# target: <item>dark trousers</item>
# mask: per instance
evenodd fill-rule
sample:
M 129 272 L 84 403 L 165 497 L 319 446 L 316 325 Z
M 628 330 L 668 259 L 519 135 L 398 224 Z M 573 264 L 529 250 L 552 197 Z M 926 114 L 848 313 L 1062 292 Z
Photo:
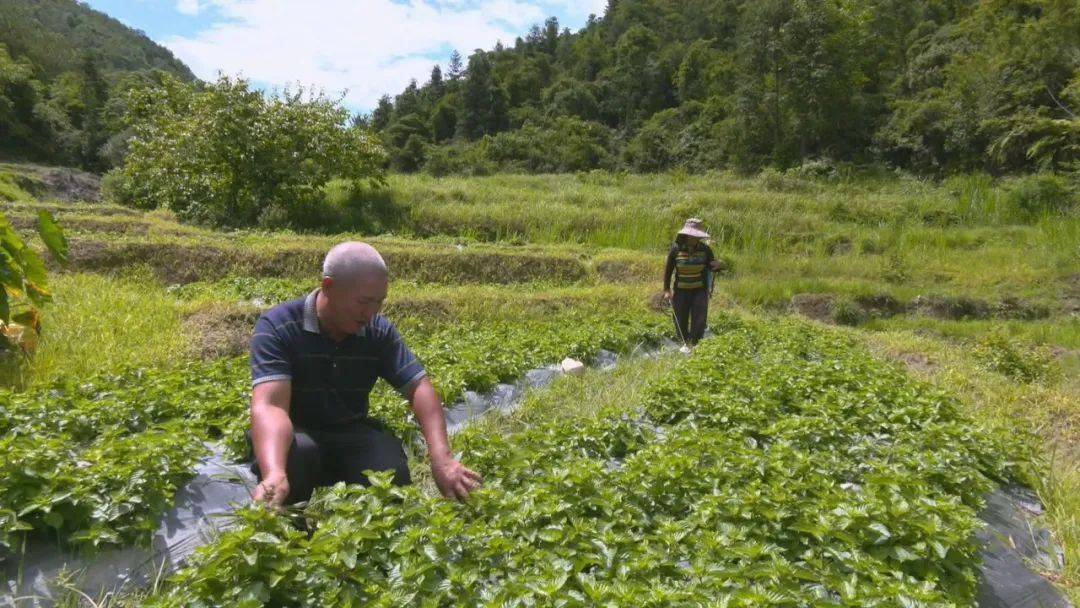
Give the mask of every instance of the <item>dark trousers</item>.
M 330 431 L 295 429 L 286 464 L 286 474 L 291 488 L 285 504 L 290 504 L 308 500 L 316 487 L 331 485 L 340 481 L 368 485 L 364 470 L 394 471 L 393 484 L 406 485 L 411 482 L 407 459 L 402 443 L 379 423 L 366 421 L 346 424 L 343 428 Z M 261 481 L 261 475 L 252 451 L 252 471 Z M 249 446 L 251 441 L 250 430 L 248 434 Z
M 675 289 L 672 298 L 672 303 L 678 336 L 688 344 L 693 345 L 697 344 L 703 336 L 706 328 L 709 298 L 707 288 L 697 289 Z

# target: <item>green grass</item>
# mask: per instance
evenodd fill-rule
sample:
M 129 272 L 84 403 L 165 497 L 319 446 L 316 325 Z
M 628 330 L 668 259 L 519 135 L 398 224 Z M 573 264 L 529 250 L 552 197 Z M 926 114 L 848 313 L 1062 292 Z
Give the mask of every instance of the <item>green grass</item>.
M 1080 349 L 1080 318 L 1074 316 L 1058 319 L 1026 321 L 1010 320 L 970 320 L 962 321 L 935 319 L 923 317 L 896 317 L 891 319 L 874 321 L 867 325 L 868 329 L 877 329 L 889 331 L 907 331 L 913 334 L 931 334 L 953 339 L 975 339 L 999 331 L 1019 340 L 1036 345 L 1054 346 L 1070 350 Z
M 56 275 L 50 279 L 54 301 L 44 309 L 43 329 L 37 355 L 21 375 L 21 383 L 44 384 L 58 376 L 81 377 L 129 365 L 153 367 L 171 364 L 184 349 L 186 337 L 182 334 L 180 311 L 151 277 L 144 273 L 118 278 L 86 274 Z
M 32 195 L 21 188 L 12 175 L 4 173 L 0 173 L 0 201 L 6 202 L 33 199 Z

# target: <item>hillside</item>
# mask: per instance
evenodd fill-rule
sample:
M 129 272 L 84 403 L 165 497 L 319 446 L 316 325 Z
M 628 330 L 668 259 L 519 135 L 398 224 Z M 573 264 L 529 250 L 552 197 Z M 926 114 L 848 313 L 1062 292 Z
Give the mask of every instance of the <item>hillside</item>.
M 193 81 L 195 77 L 188 67 L 172 55 L 170 51 L 154 42 L 141 32 L 130 28 L 105 14 L 73 0 L 0 0 L 0 42 L 7 46 L 9 53 L 18 58 L 27 58 L 35 68 L 35 75 L 47 79 L 53 78 L 66 71 L 78 69 L 85 55 L 94 54 L 105 72 L 156 69 L 166 70 L 184 81 Z
M 1055 0 L 1009 0 L 998 2 L 939 0 L 746 1 L 742 0 L 611 0 L 605 13 L 574 34 L 551 18 L 511 44 L 452 58 L 447 75 L 437 66 L 426 84 L 415 83 L 393 97 L 385 96 L 368 120 L 392 151 L 393 166 L 398 170 L 472 174 L 500 171 L 559 172 L 602 168 L 634 171 L 787 168 L 822 158 L 859 163 L 881 163 L 927 174 L 982 170 L 999 173 L 1076 167 L 1080 157 L 1080 11 L 1075 3 Z
M 123 137 L 115 137 L 126 129 L 123 91 L 158 81 L 162 72 L 189 82 L 196 80 L 191 71 L 168 51 L 142 33 L 73 0 L 0 0 L 0 159 L 29 160 L 54 164 L 76 165 L 93 170 L 104 170 L 118 163 L 123 154 Z

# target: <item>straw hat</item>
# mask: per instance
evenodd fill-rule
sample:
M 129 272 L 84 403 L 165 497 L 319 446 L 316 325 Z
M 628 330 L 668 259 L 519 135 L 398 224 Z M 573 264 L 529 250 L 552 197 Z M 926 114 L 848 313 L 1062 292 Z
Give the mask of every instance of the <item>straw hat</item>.
M 702 229 L 702 220 L 698 218 L 690 218 L 685 221 L 683 228 L 678 233 L 679 235 L 683 235 L 700 238 L 709 238 L 709 234 Z

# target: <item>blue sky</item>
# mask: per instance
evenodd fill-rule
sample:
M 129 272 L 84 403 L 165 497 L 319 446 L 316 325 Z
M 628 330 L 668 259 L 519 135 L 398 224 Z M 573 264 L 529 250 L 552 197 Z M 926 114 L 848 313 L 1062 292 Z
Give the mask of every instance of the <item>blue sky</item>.
M 244 76 L 266 90 L 300 85 L 314 87 L 336 96 L 344 94 L 344 104 L 356 111 L 369 111 L 383 93 L 393 94 L 403 89 L 411 78 L 426 82 L 434 63 L 445 65 L 451 50 L 458 49 L 465 57 L 475 48 L 491 49 L 499 39 L 508 44 L 551 15 L 559 18 L 561 25 L 576 30 L 584 25 L 589 13 L 602 14 L 606 0 L 88 0 L 84 3 L 140 30 L 169 49 L 203 79 L 215 79 L 217 72 Z

